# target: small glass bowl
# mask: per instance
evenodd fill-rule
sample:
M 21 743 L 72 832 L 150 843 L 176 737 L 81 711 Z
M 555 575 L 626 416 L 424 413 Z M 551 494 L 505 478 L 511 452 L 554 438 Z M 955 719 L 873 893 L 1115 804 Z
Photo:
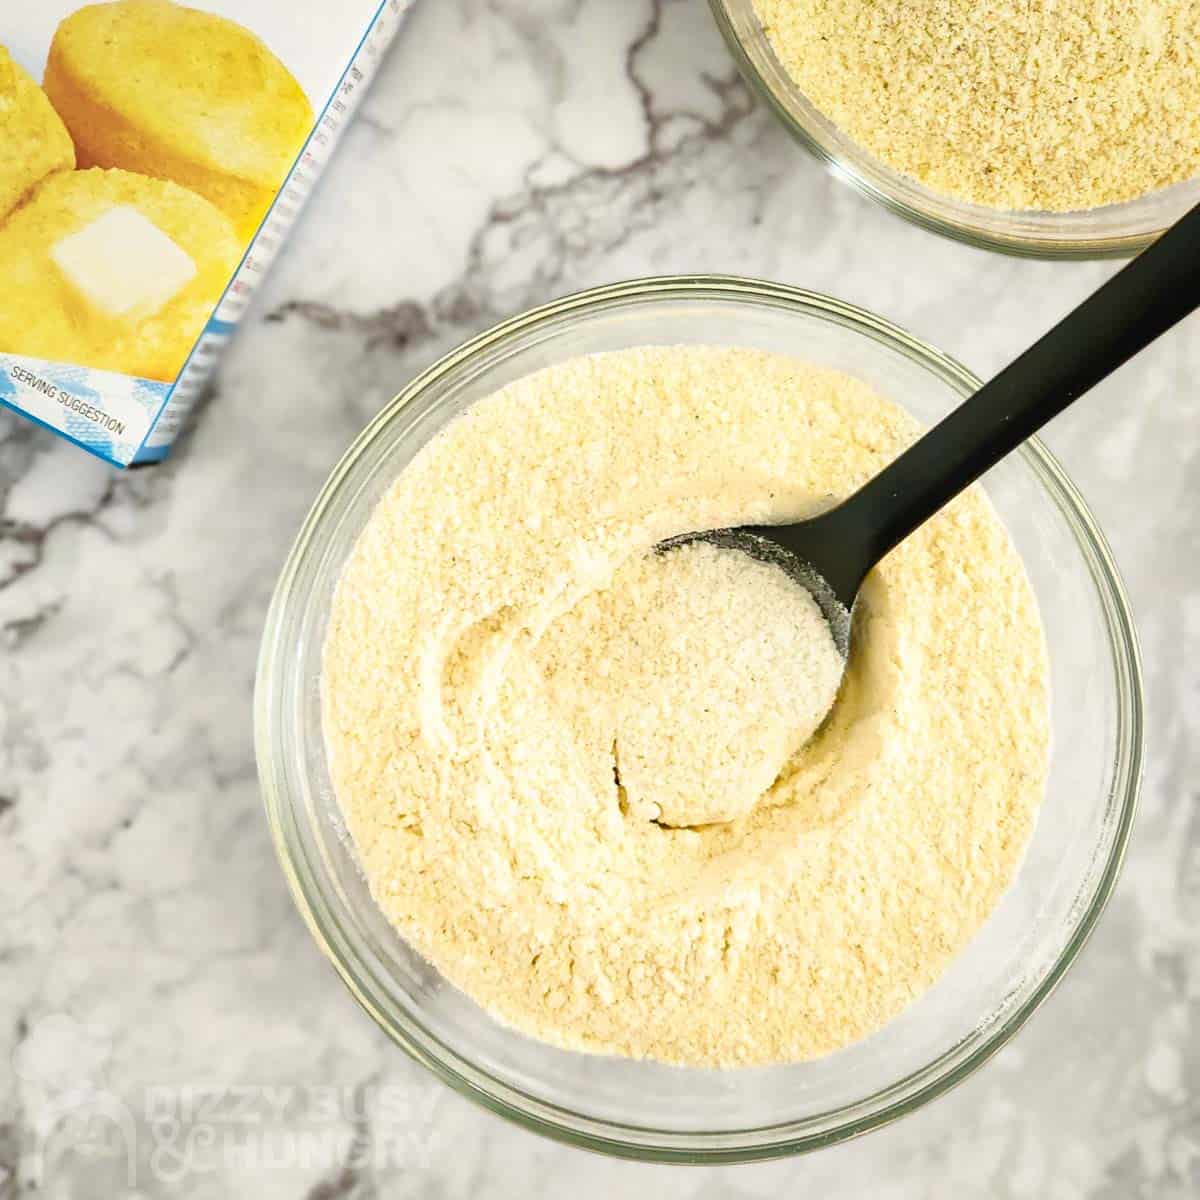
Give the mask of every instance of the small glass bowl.
M 844 133 L 807 99 L 774 53 L 751 0 L 709 0 L 713 14 L 743 76 L 794 137 L 826 163 L 832 173 L 882 205 L 925 228 L 977 246 L 1027 256 L 1053 258 L 1091 258 L 1127 256 L 1140 251 L 1200 200 L 1200 177 L 1126 202 L 1075 212 L 1010 211 L 978 205 L 939 194 L 884 164 Z
M 1105 542 L 1078 493 L 1053 458 L 1035 440 L 988 475 L 987 488 L 1025 563 L 1039 600 L 1050 648 L 1054 750 L 1045 803 L 1022 870 L 985 926 L 936 986 L 877 1034 L 816 1062 L 720 1072 L 585 1055 L 543 1045 L 497 1023 L 411 951 L 378 910 L 362 878 L 329 782 L 318 697 L 321 654 L 333 589 L 349 552 L 379 498 L 423 444 L 475 401 L 520 376 L 575 355 L 645 344 L 730 344 L 787 353 L 857 375 L 929 423 L 956 405 L 980 383 L 964 368 L 877 316 L 823 296 L 767 283 L 726 277 L 678 277 L 618 284 L 571 296 L 507 321 L 456 349 L 417 378 L 373 420 L 337 465 L 300 530 L 271 602 L 259 662 L 256 695 L 256 747 L 262 790 L 277 850 L 298 906 L 319 944 L 359 1002 L 396 1042 L 455 1089 L 529 1128 L 586 1147 L 632 1158 L 709 1162 L 757 1159 L 806 1151 L 870 1130 L 915 1109 L 960 1081 L 1008 1039 L 1054 987 L 1083 944 L 1113 888 L 1133 818 L 1142 758 L 1143 705 L 1137 644 L 1126 599 Z

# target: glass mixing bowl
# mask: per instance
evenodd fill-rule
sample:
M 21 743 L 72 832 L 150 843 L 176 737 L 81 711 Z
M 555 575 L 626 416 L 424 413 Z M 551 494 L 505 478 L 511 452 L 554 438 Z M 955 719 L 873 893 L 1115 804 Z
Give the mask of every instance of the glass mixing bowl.
M 1039 257 L 1088 258 L 1129 255 L 1143 248 L 1200 200 L 1200 177 L 1127 202 L 1094 209 L 1060 213 L 1004 211 L 942 196 L 877 160 L 823 115 L 805 96 L 777 58 L 755 12 L 753 0 L 710 0 L 711 8 L 742 75 L 775 112 L 788 130 L 829 166 L 834 174 L 891 210 L 924 227 L 982 247 Z
M 877 316 L 830 298 L 768 283 L 724 277 L 681 277 L 630 282 L 570 296 L 508 321 L 456 349 L 417 378 L 370 423 L 335 468 L 300 531 L 278 583 L 268 615 L 256 682 L 256 746 L 261 782 L 275 843 L 297 904 L 320 945 L 358 1001 L 397 1043 L 458 1091 L 534 1130 L 597 1150 L 638 1158 L 686 1162 L 754 1159 L 805 1151 L 862 1133 L 911 1111 L 959 1082 L 1007 1040 L 1050 992 L 1084 943 L 1114 885 L 1134 814 L 1142 753 L 1143 704 L 1137 647 L 1127 601 L 1106 545 L 1077 490 L 1036 440 L 989 474 L 986 486 L 1027 567 L 1039 600 L 1050 650 L 1054 749 L 1046 801 L 1019 877 L 982 930 L 932 990 L 874 1036 L 816 1062 L 720 1072 L 590 1056 L 546 1046 L 498 1024 L 409 949 L 372 902 L 340 817 L 328 775 L 319 707 L 320 658 L 332 593 L 343 564 L 378 498 L 425 443 L 473 402 L 520 376 L 571 356 L 649 343 L 741 345 L 788 353 L 859 376 L 927 422 L 936 421 L 980 383 L 961 366 Z

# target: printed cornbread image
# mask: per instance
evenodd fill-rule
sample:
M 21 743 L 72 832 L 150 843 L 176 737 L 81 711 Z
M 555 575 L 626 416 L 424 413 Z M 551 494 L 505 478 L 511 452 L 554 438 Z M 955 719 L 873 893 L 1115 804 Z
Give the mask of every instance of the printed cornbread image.
M 313 108 L 297 80 L 257 36 L 229 19 L 163 0 L 122 0 L 83 7 L 60 23 L 50 46 L 44 87 L 73 137 L 80 166 L 117 167 L 172 181 L 200 193 L 229 216 L 242 242 L 253 236 L 314 122 Z
M 228 218 L 204 198 L 172 183 L 125 171 L 93 169 L 52 174 L 0 228 L 0 297 L 0 351 L 126 372 L 157 381 L 175 378 L 238 261 L 242 246 Z
M 0 219 L 17 206 L 37 183 L 53 172 L 72 169 L 75 165 L 75 150 L 68 132 L 43 91 L 36 83 L 12 58 L 6 48 L 0 45 Z
M 166 456 L 352 115 L 412 0 L 194 0 L 194 7 L 169 0 L 129 0 L 84 4 L 76 0 L 35 0 L 4 6 L 0 52 L 0 406 L 21 413 L 116 466 L 155 462 Z

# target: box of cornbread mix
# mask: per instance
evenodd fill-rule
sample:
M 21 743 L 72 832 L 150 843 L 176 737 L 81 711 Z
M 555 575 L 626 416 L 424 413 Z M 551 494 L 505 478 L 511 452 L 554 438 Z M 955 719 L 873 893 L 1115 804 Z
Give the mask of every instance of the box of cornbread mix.
M 0 402 L 121 467 L 162 459 L 308 194 L 411 0 L 204 0 L 187 5 L 170 0 L 121 0 L 83 5 L 67 0 L 34 0 L 0 5 Z

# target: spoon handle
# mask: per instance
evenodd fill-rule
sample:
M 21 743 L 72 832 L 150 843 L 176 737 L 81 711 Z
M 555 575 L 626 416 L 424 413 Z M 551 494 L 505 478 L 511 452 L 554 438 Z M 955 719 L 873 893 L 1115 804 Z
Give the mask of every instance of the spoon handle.
M 867 569 L 971 483 L 1089 389 L 1200 305 L 1200 208 L 1199 204 L 1009 365 L 828 516 L 840 536 L 846 538 Z M 852 596 L 862 578 L 853 581 Z

